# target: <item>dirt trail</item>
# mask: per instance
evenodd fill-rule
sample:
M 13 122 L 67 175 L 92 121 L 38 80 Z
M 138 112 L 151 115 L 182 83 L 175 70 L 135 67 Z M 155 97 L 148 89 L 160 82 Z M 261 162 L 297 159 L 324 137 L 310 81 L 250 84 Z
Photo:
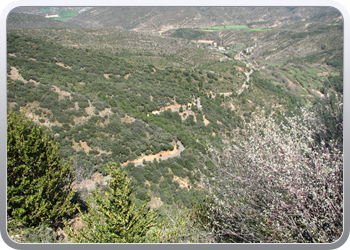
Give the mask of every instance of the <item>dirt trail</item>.
M 149 161 L 153 161 L 155 159 L 158 161 L 163 160 L 167 160 L 167 159 L 175 157 L 180 156 L 181 152 L 185 149 L 181 142 L 179 140 L 176 145 L 174 142 L 174 149 L 171 151 L 163 151 L 157 154 L 153 155 L 145 156 L 132 161 L 131 160 L 132 164 L 133 162 L 135 167 L 144 165 L 143 164 L 143 160 Z M 110 179 L 111 177 L 110 175 L 103 177 L 98 174 L 93 175 L 93 180 L 87 179 L 86 179 L 81 182 L 77 184 L 75 184 L 75 188 L 78 190 L 85 188 L 88 190 L 94 189 L 96 184 L 96 183 L 100 183 L 103 185 L 107 185 L 106 181 Z M 126 163 L 120 164 L 123 166 L 127 165 L 130 161 L 124 162 Z M 179 148 L 176 147 L 177 144 Z
M 285 79 L 288 81 L 288 86 L 295 86 L 297 85 L 288 78 Z
M 238 92 L 238 96 L 239 95 L 245 90 L 243 89 L 247 89 L 249 86 L 250 85 L 245 84 L 249 82 L 250 78 L 249 79 L 250 75 L 251 74 L 253 73 L 253 69 L 251 69 L 250 72 L 246 73 L 247 72 L 244 72 L 247 78 L 245 82 L 243 84 Z
M 61 67 L 71 69 L 72 67 L 73 66 L 68 66 L 61 62 L 57 62 L 54 64 L 61 66 Z
M 184 147 L 181 142 L 178 141 L 177 144 L 179 148 L 178 150 L 174 141 L 174 144 L 173 142 L 174 147 L 172 151 L 162 151 L 154 155 L 150 155 L 141 157 L 132 161 L 131 162 L 132 163 L 134 163 L 136 167 L 137 166 L 142 166 L 144 160 L 147 161 L 152 161 L 155 159 L 158 161 L 162 160 L 166 160 L 173 157 L 179 156 L 184 149 Z M 127 165 L 130 161 L 128 161 L 126 162 L 125 162 L 121 165 L 123 166 Z
M 289 86 L 294 86 L 298 85 L 299 87 L 307 92 L 309 91 L 303 87 L 298 81 L 296 81 L 298 84 L 295 83 L 288 78 L 286 78 L 288 82 Z
M 172 152 L 177 151 L 176 147 L 174 147 L 173 151 L 162 151 L 154 155 L 146 155 L 136 159 L 132 161 L 127 161 L 120 165 L 125 166 L 130 163 L 134 163 L 136 167 L 143 164 L 143 161 L 153 161 L 155 159 L 160 159 L 163 155 L 167 155 L 167 156 L 172 154 Z
M 317 90 L 313 89 L 312 91 L 317 94 L 321 97 L 323 98 L 326 96 L 324 94 Z

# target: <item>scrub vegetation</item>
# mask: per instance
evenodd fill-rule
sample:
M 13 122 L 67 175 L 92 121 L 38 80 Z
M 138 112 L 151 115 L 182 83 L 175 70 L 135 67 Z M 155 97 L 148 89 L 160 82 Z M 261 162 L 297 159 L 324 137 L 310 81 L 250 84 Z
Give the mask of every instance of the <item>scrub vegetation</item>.
M 343 23 L 340 13 L 331 8 L 280 8 L 154 7 L 147 8 L 127 7 L 35 8 L 19 7 L 8 16 L 7 49 L 7 212 L 9 237 L 18 242 L 146 242 L 150 243 L 319 242 L 334 242 L 341 236 L 343 227 Z M 64 22 L 45 17 L 55 13 L 67 18 Z

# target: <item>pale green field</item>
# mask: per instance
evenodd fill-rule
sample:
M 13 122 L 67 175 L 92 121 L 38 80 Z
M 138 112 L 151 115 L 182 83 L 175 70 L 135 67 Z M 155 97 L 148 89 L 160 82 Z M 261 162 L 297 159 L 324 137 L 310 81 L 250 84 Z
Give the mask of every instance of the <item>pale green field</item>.
M 230 29 L 248 29 L 249 27 L 245 25 L 223 25 L 221 26 L 204 27 L 199 29 L 203 29 L 201 30 L 208 32 L 214 32 Z

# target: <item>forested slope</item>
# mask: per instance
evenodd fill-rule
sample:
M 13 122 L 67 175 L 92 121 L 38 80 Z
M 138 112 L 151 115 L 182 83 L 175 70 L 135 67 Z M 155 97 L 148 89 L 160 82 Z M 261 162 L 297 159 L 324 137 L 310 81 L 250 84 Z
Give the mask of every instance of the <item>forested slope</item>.
M 325 16 L 318 15 L 320 9 L 280 8 L 275 16 L 268 8 L 258 9 L 244 8 L 247 13 L 269 14 L 265 21 L 246 19 L 242 25 L 223 26 L 220 20 L 214 22 L 204 14 L 223 13 L 224 9 L 187 8 L 192 13 L 201 13 L 200 24 L 193 23 L 188 27 L 179 21 L 179 30 L 172 30 L 160 35 L 135 31 L 142 22 L 151 31 L 162 29 L 161 20 L 167 12 L 151 17 L 155 10 L 145 9 L 142 15 L 138 12 L 138 22 L 132 16 L 116 28 L 113 24 L 118 16 L 114 9 L 98 8 L 94 19 L 110 14 L 110 18 L 98 20 L 103 27 L 81 28 L 69 26 L 84 23 L 84 19 L 93 9 L 77 15 L 62 27 L 52 20 L 45 24 L 43 18 L 13 14 L 9 20 L 7 40 L 7 109 L 22 113 L 48 133 L 59 146 L 59 156 L 74 168 L 77 200 L 82 203 L 88 200 L 90 190 L 85 189 L 94 184 L 101 191 L 110 191 L 103 181 L 110 178 L 111 168 L 121 168 L 131 180 L 129 187 L 135 191 L 130 195 L 138 208 L 146 201 L 150 207 L 156 208 L 161 218 L 167 218 L 169 229 L 173 225 L 171 217 L 179 215 L 185 208 L 191 211 L 193 221 L 201 220 L 215 222 L 215 218 L 205 215 L 210 204 L 220 204 L 204 197 L 218 198 L 213 190 L 219 190 L 220 168 L 231 174 L 237 170 L 230 168 L 230 160 L 241 159 L 235 169 L 239 170 L 240 163 L 249 165 L 254 156 L 247 154 L 254 148 L 244 145 L 260 116 L 282 126 L 289 126 L 291 119 L 303 115 L 304 107 L 318 114 L 316 120 L 325 126 L 324 133 L 312 134 L 317 142 L 323 141 L 333 151 L 333 140 L 337 140 L 337 151 L 342 141 L 342 118 L 343 26 L 338 13 L 326 8 Z M 239 242 L 243 239 L 208 236 L 205 232 L 202 239 L 176 238 L 181 242 L 190 239 L 194 241 Z M 224 167 L 212 157 L 213 151 L 223 157 L 229 152 L 238 152 L 235 144 L 246 150 L 238 157 L 230 154 L 223 162 L 228 163 Z M 207 221 L 208 227 L 195 226 L 202 233 L 207 230 L 228 229 L 214 226 Z M 295 13 L 274 27 L 269 27 L 288 12 Z M 260 238 L 246 238 L 252 242 L 268 240 L 269 231 Z M 177 152 L 179 143 L 184 149 L 178 157 L 162 158 Z M 212 39 L 219 45 L 201 43 L 199 39 Z M 221 214 L 220 219 L 233 218 L 228 214 Z M 276 242 L 289 239 L 281 234 Z M 172 9 L 181 20 L 182 12 Z M 203 24 L 220 26 L 203 28 Z M 306 236 L 296 241 L 311 240 Z M 337 238 L 333 233 L 329 239 Z M 201 203 L 209 205 L 201 208 Z M 338 168 L 337 176 L 342 175 Z M 131 10 L 126 8 L 124 14 Z M 296 15 L 301 18 L 291 18 Z
M 97 170 L 106 174 L 105 163 L 112 159 L 121 164 L 139 157 L 173 149 L 173 142 L 180 140 L 186 148 L 182 158 L 172 160 L 168 163 L 159 163 L 164 167 L 169 164 L 172 171 L 158 169 L 154 171 L 146 168 L 130 169 L 140 187 L 146 188 L 145 181 L 161 186 L 152 185 L 156 191 L 165 189 L 160 182 L 160 177 L 170 173 L 169 185 L 173 185 L 174 175 L 183 178 L 189 178 L 189 186 L 196 186 L 194 181 L 199 181 L 199 173 L 194 171 L 195 154 L 189 152 L 203 149 L 196 144 L 196 139 L 204 140 L 214 134 L 225 133 L 229 130 L 243 125 L 241 115 L 249 118 L 251 112 L 265 106 L 270 110 L 271 93 L 275 93 L 277 99 L 283 100 L 287 97 L 286 104 L 295 103 L 297 99 L 281 89 L 266 89 L 263 82 L 256 80 L 256 86 L 263 84 L 261 88 L 253 88 L 239 96 L 235 94 L 244 80 L 244 76 L 239 77 L 239 72 L 234 63 L 223 63 L 220 67 L 231 67 L 231 72 L 214 73 L 206 70 L 191 70 L 181 67 L 158 68 L 153 65 L 140 63 L 120 54 L 108 54 L 98 51 L 66 47 L 37 38 L 23 37 L 9 33 L 8 62 L 8 107 L 15 110 L 25 109 L 27 117 L 32 117 L 36 123 L 41 124 L 49 129 L 59 143 L 61 156 L 66 159 L 73 158 L 81 178 L 90 176 Z M 163 109 L 169 105 L 182 108 L 182 112 L 163 111 L 159 115 L 151 113 Z M 232 91 L 232 97 L 224 97 L 214 93 Z M 197 109 L 197 100 L 200 96 L 202 109 Z M 287 96 L 280 99 L 279 92 Z M 149 168 L 155 167 L 150 163 Z M 179 188 L 175 183 L 174 189 Z

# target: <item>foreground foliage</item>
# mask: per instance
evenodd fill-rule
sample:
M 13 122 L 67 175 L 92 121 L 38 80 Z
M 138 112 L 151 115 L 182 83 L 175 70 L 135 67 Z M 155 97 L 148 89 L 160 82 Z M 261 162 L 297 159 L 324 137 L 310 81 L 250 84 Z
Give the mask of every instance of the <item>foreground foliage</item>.
M 22 224 L 26 226 L 37 226 L 41 223 L 45 223 L 56 224 L 65 214 L 73 212 L 76 207 L 69 202 L 73 196 L 73 192 L 70 188 L 74 178 L 74 173 L 71 171 L 72 167 L 68 164 L 61 164 L 61 160 L 58 154 L 58 145 L 53 143 L 53 140 L 36 125 L 32 125 L 31 121 L 26 119 L 23 113 L 19 114 L 10 110 L 7 117 L 7 213 L 10 218 L 15 219 Z
M 216 185 L 211 185 L 208 180 L 207 185 L 215 195 L 201 206 L 197 213 L 199 223 L 219 242 L 333 242 L 341 236 L 343 228 L 343 147 L 334 140 L 325 140 L 321 135 L 325 133 L 326 128 L 313 113 L 305 109 L 301 109 L 302 116 L 285 117 L 285 122 L 281 123 L 274 119 L 272 115 L 266 117 L 263 113 L 254 115 L 250 123 L 245 125 L 242 137 L 237 132 L 235 142 L 232 144 L 227 141 L 223 153 L 213 148 L 209 149 L 213 167 L 209 168 L 219 174 L 212 177 L 216 179 Z
M 119 169 L 115 163 L 108 163 L 109 167 L 112 169 L 111 174 L 111 178 L 108 184 L 111 192 L 104 192 L 100 195 L 96 189 L 93 193 L 93 198 L 89 206 L 89 211 L 86 215 L 80 211 L 80 215 L 84 224 L 83 228 L 75 230 L 66 223 L 66 230 L 72 238 L 74 242 L 81 243 L 136 243 L 155 242 L 157 235 L 156 229 L 151 227 L 156 226 L 156 215 L 154 211 L 147 208 L 145 203 L 141 208 L 137 208 L 136 204 L 132 200 L 132 194 L 133 190 L 130 184 L 131 180 L 126 177 L 126 172 Z
M 45 223 L 41 223 L 35 227 L 27 227 L 17 220 L 12 219 L 8 217 L 7 224 L 7 228 L 9 237 L 16 242 L 21 243 L 58 243 L 62 242 L 62 238 L 54 228 L 49 225 Z

